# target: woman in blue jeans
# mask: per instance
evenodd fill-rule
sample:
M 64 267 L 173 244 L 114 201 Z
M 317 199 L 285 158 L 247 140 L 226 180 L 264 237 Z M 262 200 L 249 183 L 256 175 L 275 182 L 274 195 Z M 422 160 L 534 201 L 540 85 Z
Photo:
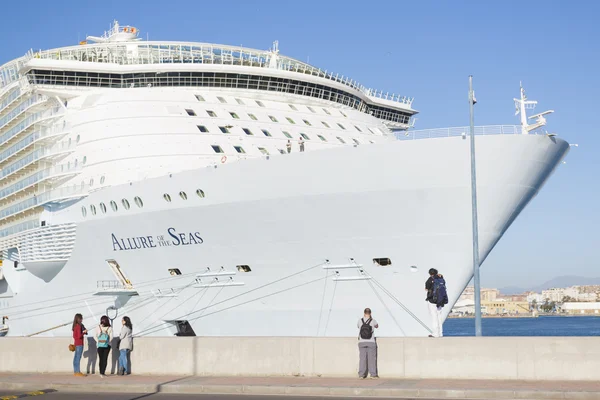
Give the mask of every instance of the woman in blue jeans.
M 74 376 L 87 376 L 80 372 L 80 362 L 83 352 L 84 343 L 83 339 L 87 332 L 82 322 L 83 319 L 82 314 L 78 313 L 74 316 L 72 327 L 72 335 L 74 343 L 75 349 L 73 362 Z
M 119 349 L 120 353 L 119 358 L 119 365 L 118 374 L 121 375 L 130 374 L 131 372 L 128 363 L 127 357 L 129 353 L 133 348 L 132 327 L 131 321 L 129 317 L 125 316 L 122 319 L 122 326 L 120 334 L 120 338 Z

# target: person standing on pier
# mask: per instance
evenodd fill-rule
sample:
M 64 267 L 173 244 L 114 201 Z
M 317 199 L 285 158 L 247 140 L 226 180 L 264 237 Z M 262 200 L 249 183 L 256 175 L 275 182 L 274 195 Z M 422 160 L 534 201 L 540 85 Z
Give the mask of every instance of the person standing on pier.
M 288 139 L 286 146 L 287 152 L 289 154 L 291 153 L 292 145 L 291 141 Z
M 298 142 L 299 144 L 300 152 L 304 152 L 305 147 L 305 143 L 303 137 L 300 137 Z
M 84 336 L 88 333 L 84 326 L 82 322 L 83 320 L 82 314 L 78 313 L 74 317 L 72 328 L 72 334 L 74 342 L 75 352 L 74 350 L 73 367 L 75 376 L 87 376 L 80 372 L 80 363 L 83 352 L 83 348 L 84 344 L 83 340 Z
M 362 379 L 366 379 L 368 372 L 373 379 L 378 378 L 377 365 L 377 345 L 374 333 L 374 329 L 379 327 L 377 321 L 372 318 L 371 308 L 365 308 L 363 318 L 359 319 L 357 326 L 359 329 L 358 343 L 359 351 L 359 377 Z
M 125 315 L 122 319 L 122 325 L 120 335 L 119 349 L 120 353 L 119 358 L 119 366 L 118 375 L 129 375 L 131 372 L 128 363 L 128 355 L 133 348 L 132 325 L 130 318 Z
M 112 330 L 108 316 L 102 316 L 96 333 L 97 345 L 97 349 L 99 358 L 99 362 L 100 376 L 104 379 L 107 365 L 108 356 L 111 348 L 110 346 L 110 342 L 112 338 Z
M 446 290 L 445 281 L 442 275 L 441 276 L 436 269 L 432 268 L 428 271 L 430 276 L 425 283 L 425 290 L 427 291 L 427 295 L 426 299 L 432 320 L 432 334 L 428 337 L 443 337 L 442 318 L 442 309 L 444 305 L 448 303 L 448 299 Z

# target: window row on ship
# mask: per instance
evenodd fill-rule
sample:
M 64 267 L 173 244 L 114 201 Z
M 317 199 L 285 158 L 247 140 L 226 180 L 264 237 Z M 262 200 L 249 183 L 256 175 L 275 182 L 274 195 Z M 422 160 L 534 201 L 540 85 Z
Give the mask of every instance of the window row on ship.
M 89 212 L 94 216 L 98 214 L 98 207 L 102 214 L 107 214 L 108 208 L 104 202 L 100 202 L 97 209 L 96 204 L 89 204 Z M 135 196 L 133 200 L 135 205 L 139 208 L 144 208 L 144 203 L 141 197 Z M 119 212 L 119 206 L 117 202 L 113 200 L 110 200 L 109 205 L 113 212 Z M 131 205 L 127 198 L 120 199 L 124 210 L 130 210 Z M 198 198 L 202 199 L 206 197 L 204 190 L 198 188 L 195 192 Z M 81 208 L 81 213 L 84 218 L 88 216 L 88 206 L 84 205 Z M 181 200 L 186 201 L 188 200 L 188 194 L 184 191 L 180 191 L 179 196 Z M 162 197 L 168 203 L 172 203 L 172 196 L 168 193 L 164 193 Z
M 162 87 L 204 87 L 266 91 L 284 93 L 310 97 L 341 104 L 389 121 L 407 124 L 412 114 L 407 112 L 385 107 L 369 104 L 356 95 L 346 91 L 325 85 L 292 79 L 267 76 L 230 73 L 196 72 L 170 72 L 160 73 L 154 72 L 131 74 L 104 73 L 69 71 L 32 70 L 27 73 L 30 84 L 48 85 L 113 88 Z

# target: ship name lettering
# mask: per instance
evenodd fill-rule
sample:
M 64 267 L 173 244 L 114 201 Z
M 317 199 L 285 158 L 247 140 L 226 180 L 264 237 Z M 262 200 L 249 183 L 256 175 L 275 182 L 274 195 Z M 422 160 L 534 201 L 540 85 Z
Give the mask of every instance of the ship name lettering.
M 198 244 L 202 244 L 203 240 L 199 232 L 179 233 L 176 232 L 175 228 L 168 228 L 168 234 L 175 240 L 171 241 L 174 246 L 185 245 Z
M 158 247 L 154 244 L 152 236 L 140 237 L 135 237 L 123 239 L 119 239 L 113 234 L 111 234 L 112 237 L 113 251 L 121 250 L 132 250 L 146 248 L 151 248 Z

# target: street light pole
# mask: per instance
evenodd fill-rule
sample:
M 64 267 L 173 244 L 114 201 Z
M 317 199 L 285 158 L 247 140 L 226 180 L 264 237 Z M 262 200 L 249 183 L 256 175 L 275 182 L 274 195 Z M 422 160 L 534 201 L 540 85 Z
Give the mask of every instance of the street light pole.
M 477 194 L 476 191 L 476 176 L 475 153 L 474 128 L 474 108 L 475 100 L 471 75 L 469 78 L 469 96 L 470 118 L 470 161 L 471 191 L 472 213 L 472 237 L 473 259 L 474 288 L 475 310 L 475 332 L 476 336 L 482 336 L 481 317 L 481 302 L 480 279 L 479 268 L 480 264 L 479 259 L 478 232 Z

